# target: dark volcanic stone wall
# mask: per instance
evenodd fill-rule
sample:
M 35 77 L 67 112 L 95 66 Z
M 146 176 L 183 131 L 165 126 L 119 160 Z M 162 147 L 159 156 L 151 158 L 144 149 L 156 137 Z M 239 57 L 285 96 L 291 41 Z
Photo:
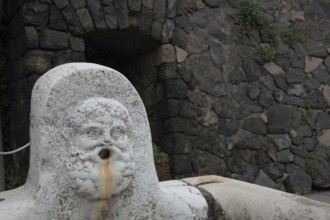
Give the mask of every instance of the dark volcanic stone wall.
M 31 88 L 36 79 L 50 68 L 63 63 L 77 61 L 90 61 L 113 67 L 126 75 L 136 87 L 143 99 L 149 116 L 154 142 L 170 155 L 171 172 L 174 177 L 211 174 L 222 175 L 288 191 L 306 193 L 313 187 L 330 187 L 330 117 L 329 113 L 330 93 L 330 3 L 326 1 L 267 1 L 259 0 L 258 4 L 270 24 L 277 26 L 279 33 L 290 26 L 301 40 L 289 45 L 279 36 L 277 40 L 278 56 L 265 63 L 256 62 L 255 48 L 268 47 L 271 43 L 262 29 L 252 31 L 245 35 L 240 34 L 237 13 L 242 1 L 206 0 L 53 0 L 15 1 L 6 1 L 4 41 L 6 48 L 11 110 L 11 144 L 13 149 L 28 142 L 28 127 L 29 101 Z M 21 161 L 22 156 L 15 156 Z

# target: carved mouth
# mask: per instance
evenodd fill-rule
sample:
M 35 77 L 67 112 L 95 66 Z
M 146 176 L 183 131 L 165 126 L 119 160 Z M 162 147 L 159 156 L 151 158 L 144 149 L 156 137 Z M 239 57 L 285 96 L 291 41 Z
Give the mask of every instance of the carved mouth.
M 104 148 L 100 150 L 98 154 L 98 155 L 102 160 L 106 160 L 110 158 L 111 154 L 110 150 L 105 148 Z

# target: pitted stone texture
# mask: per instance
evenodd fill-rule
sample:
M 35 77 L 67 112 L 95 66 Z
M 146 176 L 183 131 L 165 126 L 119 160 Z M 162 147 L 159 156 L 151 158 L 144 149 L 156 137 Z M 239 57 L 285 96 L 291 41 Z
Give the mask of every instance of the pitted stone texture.
M 273 220 L 280 219 L 290 219 L 294 218 L 299 219 L 303 219 L 307 218 L 314 219 L 326 219 L 330 218 L 330 214 L 328 212 L 330 205 L 328 204 L 311 200 L 298 196 L 244 182 L 217 176 L 202 176 L 183 179 L 183 181 L 187 183 L 205 190 L 212 195 L 216 203 L 222 208 L 225 219 L 269 219 Z M 251 198 L 253 198 L 253 202 L 251 202 Z M 239 208 L 232 208 L 234 207 L 241 207 Z M 264 207 L 261 210 L 260 207 Z
M 40 34 L 40 47 L 44 49 L 51 49 L 56 50 L 67 49 L 68 47 L 68 37 L 66 33 L 57 31 L 49 30 L 42 30 L 44 31 L 40 31 L 39 36 Z
M 175 219 L 206 219 L 207 208 L 205 200 L 197 189 L 177 182 L 161 190 L 157 178 L 153 161 L 150 130 L 144 106 L 137 92 L 127 79 L 119 73 L 109 68 L 95 64 L 81 63 L 69 63 L 52 69 L 40 78 L 35 85 L 33 91 L 31 109 L 31 160 L 28 180 L 24 186 L 17 189 L 0 193 L 2 200 L 0 204 L 1 217 L 8 220 L 57 219 Z M 11 210 L 17 210 L 13 214 Z
M 319 58 L 311 57 L 310 59 L 307 55 L 305 58 L 305 72 L 309 73 L 310 72 L 314 71 L 323 61 L 323 59 Z

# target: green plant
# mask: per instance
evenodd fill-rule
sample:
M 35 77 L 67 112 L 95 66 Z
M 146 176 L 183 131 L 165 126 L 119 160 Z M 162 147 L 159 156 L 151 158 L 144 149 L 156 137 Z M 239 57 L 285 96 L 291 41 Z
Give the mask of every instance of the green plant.
M 10 168 L 5 170 L 5 184 L 6 190 L 8 190 L 16 188 L 19 186 L 23 185 L 25 180 L 21 173 L 16 169 L 12 168 Z
M 167 161 L 168 157 L 166 153 L 160 151 L 158 146 L 155 144 L 153 144 L 153 152 L 155 165 L 164 165 Z
M 308 154 L 306 158 L 306 164 L 307 172 L 311 175 L 313 175 L 315 171 L 316 165 L 316 159 L 315 154 L 311 152 L 311 153 Z
M 293 45 L 299 42 L 299 38 L 294 32 L 293 28 L 290 26 L 282 32 L 282 36 L 283 42 L 291 46 L 292 45 Z
M 269 45 L 265 46 L 260 46 L 256 48 L 254 52 L 255 58 L 256 61 L 261 65 L 271 61 L 277 58 L 280 54 L 277 48 L 273 46 Z
M 312 113 L 310 108 L 308 108 L 308 109 L 304 111 L 302 116 L 301 119 L 301 123 L 305 125 L 307 125 L 315 132 L 319 132 L 320 128 L 318 124 L 317 123 L 313 123 L 311 117 L 312 117 Z
M 244 1 L 243 1 L 237 13 L 238 17 L 239 30 L 242 35 L 248 34 L 250 31 L 255 30 L 259 30 L 262 26 L 266 24 L 266 20 L 264 15 L 255 0 L 246 0 Z
M 273 25 L 269 25 L 265 26 L 264 31 L 263 31 L 268 42 L 274 47 L 276 47 L 278 43 L 278 30 L 277 26 L 276 26 L 272 24 Z

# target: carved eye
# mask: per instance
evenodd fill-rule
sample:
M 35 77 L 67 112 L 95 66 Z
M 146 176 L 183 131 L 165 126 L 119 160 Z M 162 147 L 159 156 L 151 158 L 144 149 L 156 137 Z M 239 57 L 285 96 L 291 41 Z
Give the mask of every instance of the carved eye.
M 124 137 L 125 133 L 125 129 L 126 128 L 122 127 L 117 126 L 117 127 L 112 128 L 110 132 L 111 137 L 112 139 L 118 141 L 116 140 L 120 140 Z
M 87 132 L 87 135 L 90 137 L 96 137 L 101 135 L 102 133 L 102 131 L 100 129 L 96 128 L 91 128 L 93 129 L 89 129 Z

